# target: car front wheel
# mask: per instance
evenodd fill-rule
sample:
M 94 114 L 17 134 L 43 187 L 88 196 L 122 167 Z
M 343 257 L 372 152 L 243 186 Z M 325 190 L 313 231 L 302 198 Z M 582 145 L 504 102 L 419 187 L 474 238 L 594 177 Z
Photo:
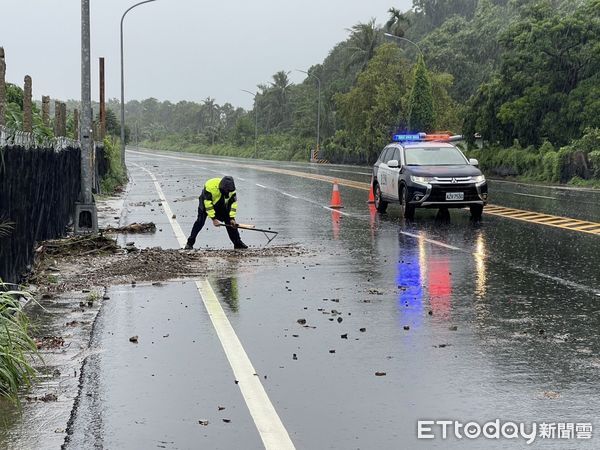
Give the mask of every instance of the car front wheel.
M 378 212 L 383 213 L 385 213 L 388 205 L 388 203 L 382 199 L 382 195 L 380 187 L 378 183 L 376 183 L 374 188 L 375 206 Z
M 477 221 L 481 220 L 482 216 L 483 209 L 483 205 L 471 205 L 470 208 L 471 217 L 472 219 Z

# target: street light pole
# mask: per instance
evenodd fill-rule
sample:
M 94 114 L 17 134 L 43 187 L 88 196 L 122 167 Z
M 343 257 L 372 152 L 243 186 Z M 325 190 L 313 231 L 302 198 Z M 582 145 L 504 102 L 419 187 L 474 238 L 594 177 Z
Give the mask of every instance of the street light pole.
M 254 156 L 256 160 L 257 158 L 257 147 L 258 127 L 258 105 L 256 101 L 256 97 L 257 93 L 253 93 L 250 91 L 243 89 L 240 90 L 248 93 L 254 97 L 255 127 L 255 154 Z
M 92 205 L 91 155 L 92 149 L 92 139 L 91 130 L 92 126 L 91 109 L 91 100 L 90 61 L 91 57 L 90 44 L 90 0 L 82 0 L 81 3 L 81 131 L 80 135 L 81 149 L 81 185 L 82 201 L 84 205 Z
M 315 75 L 303 70 L 295 69 L 301 72 L 313 77 L 317 80 L 318 86 L 318 97 L 317 120 L 317 135 L 316 150 L 315 157 L 311 156 L 311 163 L 314 159 L 318 159 L 319 155 L 320 147 L 320 121 L 321 99 L 321 80 Z
M 424 59 L 424 56 L 422 51 L 418 45 L 416 43 L 409 39 L 402 37 L 393 35 L 393 34 L 388 33 L 384 33 L 384 36 L 395 39 L 406 41 L 410 43 L 416 47 L 420 54 L 423 59 Z
M 124 19 L 127 13 L 134 8 L 140 5 L 151 2 L 155 1 L 157 0 L 146 0 L 133 5 L 127 9 L 123 14 L 121 18 L 120 25 L 120 48 L 121 70 L 121 130 L 121 162 L 124 169 L 125 167 L 125 116 L 124 93 L 124 67 L 123 44 L 123 25 Z

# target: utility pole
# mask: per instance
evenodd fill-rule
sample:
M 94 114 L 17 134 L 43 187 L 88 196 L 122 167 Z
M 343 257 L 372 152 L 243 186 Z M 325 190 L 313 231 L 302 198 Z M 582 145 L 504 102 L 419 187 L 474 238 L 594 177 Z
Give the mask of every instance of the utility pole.
M 100 133 L 100 140 L 104 140 L 106 133 L 106 116 L 105 93 L 105 61 L 104 57 L 99 57 L 99 97 L 100 102 L 99 111 Z
M 314 154 L 315 155 L 311 155 L 311 163 L 320 158 L 319 157 L 320 151 L 320 122 L 321 100 L 321 82 L 320 78 L 313 74 L 306 71 L 299 69 L 295 69 L 298 71 L 306 74 L 306 75 L 314 77 L 317 81 L 318 87 L 318 97 L 317 108 L 316 143 L 316 150 Z
M 258 105 L 256 101 L 256 97 L 258 93 L 254 93 L 248 90 L 242 89 L 241 90 L 253 96 L 254 100 L 255 125 L 255 136 L 254 145 L 255 149 L 254 154 L 254 158 L 257 159 L 258 155 L 257 149 L 258 127 Z
M 146 3 L 152 2 L 157 0 L 145 0 L 133 5 L 124 12 L 121 18 L 120 25 L 120 49 L 121 71 L 121 103 L 120 107 L 121 123 L 121 131 L 120 135 L 121 141 L 121 161 L 123 169 L 125 169 L 125 111 L 124 78 L 124 63 L 123 24 L 125 17 L 129 11 L 136 7 Z
M 80 133 L 81 159 L 81 202 L 76 204 L 75 231 L 79 233 L 84 232 L 97 232 L 97 213 L 92 194 L 92 161 L 91 154 L 93 150 L 92 132 L 91 128 L 92 121 L 90 67 L 91 52 L 90 47 L 90 0 L 81 0 L 81 129 Z

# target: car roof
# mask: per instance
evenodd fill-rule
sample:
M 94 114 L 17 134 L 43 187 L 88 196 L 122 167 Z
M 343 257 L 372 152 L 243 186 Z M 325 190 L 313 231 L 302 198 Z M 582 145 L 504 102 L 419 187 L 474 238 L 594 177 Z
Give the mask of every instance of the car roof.
M 449 143 L 440 141 L 439 142 L 433 141 L 427 141 L 425 142 L 407 142 L 399 143 L 405 148 L 440 148 L 438 147 L 447 148 L 455 148 L 455 146 Z

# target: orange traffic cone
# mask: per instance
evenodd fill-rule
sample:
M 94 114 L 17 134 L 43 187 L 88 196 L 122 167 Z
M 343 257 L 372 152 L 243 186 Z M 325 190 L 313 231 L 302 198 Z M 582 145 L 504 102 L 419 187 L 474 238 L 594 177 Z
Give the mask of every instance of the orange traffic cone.
M 375 202 L 373 190 L 373 177 L 372 175 L 369 190 L 369 195 L 367 203 L 370 204 L 374 204 Z
M 337 180 L 334 180 L 332 195 L 331 200 L 330 208 L 343 208 Z

